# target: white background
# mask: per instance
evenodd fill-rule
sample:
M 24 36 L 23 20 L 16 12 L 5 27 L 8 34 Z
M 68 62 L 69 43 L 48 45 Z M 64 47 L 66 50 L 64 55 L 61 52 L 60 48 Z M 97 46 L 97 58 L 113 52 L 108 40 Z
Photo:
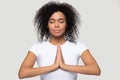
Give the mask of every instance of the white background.
M 120 31 L 119 33 L 120 27 L 120 0 L 60 0 L 60 2 L 64 2 L 63 1 L 67 2 L 71 4 L 78 10 L 81 15 L 82 24 L 80 30 L 80 36 L 79 40 L 84 43 L 85 43 L 87 47 L 91 50 L 91 52 L 100 66 L 101 70 L 102 71 L 100 76 L 94 76 L 88 75 L 78 74 L 78 80 L 118 80 L 120 79 L 119 75 L 120 61 L 119 56 L 120 50 L 119 52 L 120 44 Z M 41 6 L 50 0 L 4 0 L 0 0 L 0 80 L 19 80 L 17 75 L 20 65 L 25 57 L 28 49 L 31 45 L 37 41 L 36 33 L 34 29 L 33 23 L 33 19 L 36 12 Z M 34 78 L 22 79 L 25 80 L 39 80 L 39 77 L 32 77 Z

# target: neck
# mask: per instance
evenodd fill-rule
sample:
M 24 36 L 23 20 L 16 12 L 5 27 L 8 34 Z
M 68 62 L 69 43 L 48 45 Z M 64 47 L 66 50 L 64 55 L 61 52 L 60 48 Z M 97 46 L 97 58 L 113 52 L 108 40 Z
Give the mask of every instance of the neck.
M 50 39 L 50 43 L 52 43 L 54 45 L 60 45 L 64 44 L 66 40 L 65 39 L 64 37 L 56 38 L 57 37 L 53 37 Z

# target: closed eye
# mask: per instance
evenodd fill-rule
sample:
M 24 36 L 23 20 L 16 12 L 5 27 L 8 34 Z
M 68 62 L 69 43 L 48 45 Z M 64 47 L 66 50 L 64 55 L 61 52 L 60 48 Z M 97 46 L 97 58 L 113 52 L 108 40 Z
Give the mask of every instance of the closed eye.
M 64 23 L 66 21 L 64 20 L 59 20 L 60 23 Z

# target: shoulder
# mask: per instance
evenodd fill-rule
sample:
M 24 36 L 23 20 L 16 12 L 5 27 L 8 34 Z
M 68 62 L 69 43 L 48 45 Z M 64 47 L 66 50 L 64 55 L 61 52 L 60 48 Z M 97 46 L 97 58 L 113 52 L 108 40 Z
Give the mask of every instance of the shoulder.
M 38 54 L 41 49 L 43 49 L 43 47 L 47 45 L 47 42 L 45 41 L 42 42 L 38 41 L 36 42 L 30 46 L 29 51 L 31 51 L 36 54 Z
M 73 42 L 69 41 L 68 40 L 69 44 L 77 46 L 81 47 L 79 46 L 85 46 L 85 44 L 79 41 L 75 41 Z
M 73 42 L 69 42 L 70 45 L 71 43 L 72 48 L 73 46 L 75 50 L 82 54 L 83 52 L 84 51 L 88 49 L 85 44 L 79 41 L 75 41 Z
M 46 41 L 41 41 L 43 42 L 38 41 L 33 44 L 31 45 L 35 47 L 37 46 L 38 47 L 43 45 L 47 45 L 49 43 Z
M 79 41 L 76 41 L 76 46 L 79 48 L 87 49 L 87 46 L 83 43 Z

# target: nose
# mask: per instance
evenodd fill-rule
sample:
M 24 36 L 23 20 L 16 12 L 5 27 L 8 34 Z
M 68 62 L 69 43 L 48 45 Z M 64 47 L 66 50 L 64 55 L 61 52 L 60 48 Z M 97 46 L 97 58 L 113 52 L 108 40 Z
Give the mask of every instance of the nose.
M 58 28 L 59 26 L 59 24 L 57 23 L 55 23 L 55 28 Z

